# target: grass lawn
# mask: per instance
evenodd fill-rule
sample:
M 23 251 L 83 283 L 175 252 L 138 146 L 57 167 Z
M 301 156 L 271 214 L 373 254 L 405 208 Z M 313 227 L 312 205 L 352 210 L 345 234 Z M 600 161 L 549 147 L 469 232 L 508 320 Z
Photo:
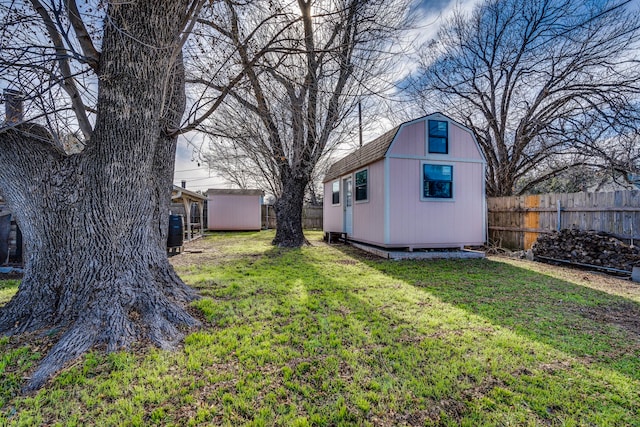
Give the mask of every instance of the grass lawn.
M 307 234 L 313 245 L 292 251 L 270 247 L 273 232 L 213 235 L 192 245 L 192 252 L 172 258 L 182 278 L 200 291 L 202 298 L 194 304 L 194 311 L 203 319 L 204 327 L 188 336 L 181 351 L 171 353 L 152 349 L 106 355 L 94 351 L 71 366 L 35 395 L 18 396 L 19 386 L 49 344 L 47 338 L 25 337 L 0 339 L 0 425 L 237 425 L 266 426 L 525 425 L 604 426 L 640 425 L 640 287 L 588 273 L 575 272 L 576 279 L 556 277 L 553 269 L 507 260 L 388 261 L 367 256 L 350 247 L 324 245 L 318 232 Z M 0 302 L 5 302 L 17 283 L 0 282 Z

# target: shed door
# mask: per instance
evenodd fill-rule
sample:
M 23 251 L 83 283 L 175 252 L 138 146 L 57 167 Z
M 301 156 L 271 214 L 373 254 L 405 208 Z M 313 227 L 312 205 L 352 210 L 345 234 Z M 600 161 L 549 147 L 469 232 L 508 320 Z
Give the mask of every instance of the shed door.
M 343 231 L 349 235 L 351 235 L 353 231 L 353 205 L 352 190 L 352 178 L 350 177 L 343 180 L 343 187 L 344 201 L 343 199 L 344 212 Z

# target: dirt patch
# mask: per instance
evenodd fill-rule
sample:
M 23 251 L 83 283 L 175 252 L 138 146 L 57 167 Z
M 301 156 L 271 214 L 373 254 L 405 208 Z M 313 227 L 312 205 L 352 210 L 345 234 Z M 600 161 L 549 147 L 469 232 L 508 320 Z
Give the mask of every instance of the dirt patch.
M 18 280 L 22 279 L 23 275 L 22 273 L 0 273 L 0 281 L 5 280 Z
M 637 336 L 640 336 L 640 306 L 632 302 L 623 302 L 613 305 L 606 305 L 594 307 L 584 307 L 580 309 L 581 314 L 585 317 L 593 321 L 602 323 L 613 324 Z
M 191 265 L 197 265 L 216 264 L 220 262 L 223 256 L 222 252 L 219 250 L 207 240 L 203 238 L 184 243 L 184 248 L 182 252 L 178 254 L 170 256 L 169 261 L 175 267 L 183 267 Z
M 578 285 L 587 287 L 611 294 L 621 296 L 640 303 L 640 284 L 626 279 L 598 272 L 586 271 L 573 268 L 558 266 L 520 259 L 516 259 L 505 256 L 491 256 L 487 258 L 492 261 L 507 263 L 512 265 L 573 283 Z

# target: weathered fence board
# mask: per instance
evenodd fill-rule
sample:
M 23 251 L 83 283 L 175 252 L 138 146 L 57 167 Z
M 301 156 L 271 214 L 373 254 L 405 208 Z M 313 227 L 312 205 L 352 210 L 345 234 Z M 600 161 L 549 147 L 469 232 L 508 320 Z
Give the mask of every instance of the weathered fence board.
M 323 210 L 322 206 L 308 206 L 303 208 L 303 228 L 306 229 L 321 230 L 323 226 Z
M 640 190 L 594 193 L 555 193 L 531 196 L 523 196 L 488 198 L 488 211 L 489 239 L 491 243 L 514 249 L 529 249 L 540 233 L 546 233 L 563 228 L 571 228 L 583 230 L 593 230 L 607 232 L 625 241 L 640 240 Z
M 303 209 L 303 228 L 306 229 L 316 229 L 314 230 L 322 229 L 323 215 L 323 208 L 320 206 L 305 206 Z M 274 207 L 270 205 L 262 205 L 262 227 L 266 229 L 276 229 L 276 217 Z

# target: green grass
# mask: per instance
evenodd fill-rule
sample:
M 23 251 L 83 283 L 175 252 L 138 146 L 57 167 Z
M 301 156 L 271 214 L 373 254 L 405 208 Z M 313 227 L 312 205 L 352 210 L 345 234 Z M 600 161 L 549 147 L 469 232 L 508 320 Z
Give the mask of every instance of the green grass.
M 0 305 L 6 304 L 17 291 L 17 288 L 19 284 L 19 280 L 0 280 Z
M 447 425 L 540 425 L 591 426 L 640 425 L 640 306 L 636 301 L 493 260 L 388 261 L 371 258 L 343 245 L 329 246 L 319 243 L 320 233 L 309 233 L 313 246 L 292 250 L 271 247 L 272 232 L 215 234 L 207 238 L 216 254 L 203 263 L 178 266 L 179 274 L 203 295 L 193 306 L 205 320 L 204 328 L 187 336 L 182 350 L 172 353 L 152 349 L 139 353 L 89 354 L 33 396 L 18 396 L 19 382 L 41 355 L 36 343 L 22 345 L 13 338 L 0 340 L 0 425 L 246 425 L 250 426 Z M 0 292 L 16 285 L 0 284 Z

